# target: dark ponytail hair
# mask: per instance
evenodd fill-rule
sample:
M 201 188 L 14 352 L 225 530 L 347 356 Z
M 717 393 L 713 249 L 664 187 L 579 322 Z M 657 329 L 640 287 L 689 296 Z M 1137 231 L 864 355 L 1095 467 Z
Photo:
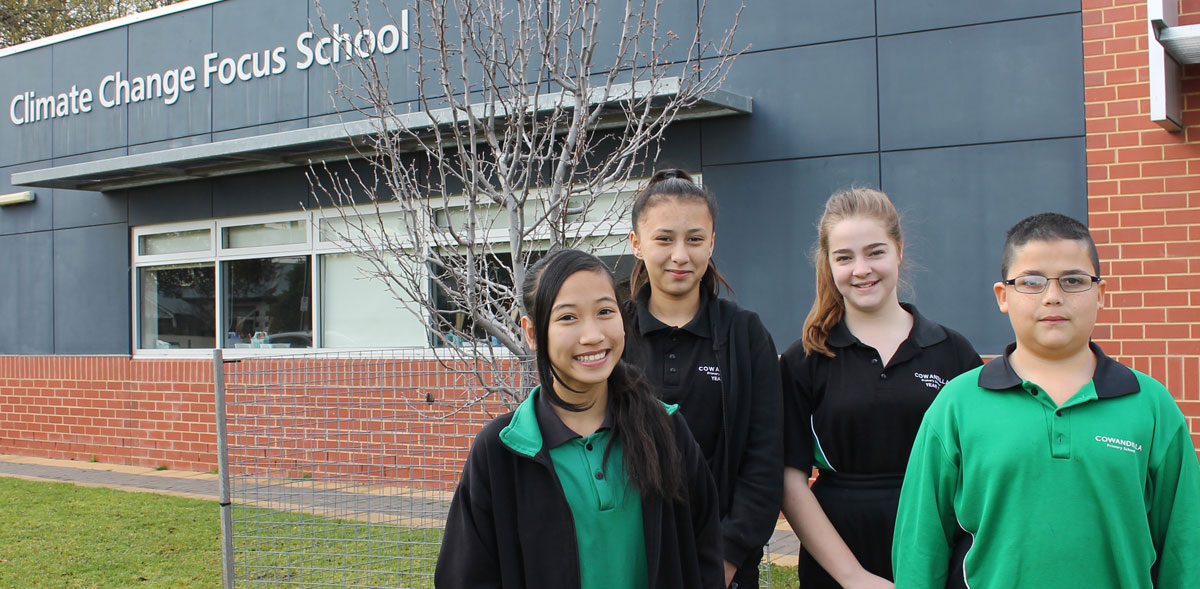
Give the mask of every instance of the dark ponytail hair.
M 621 440 L 624 450 L 624 466 L 629 481 L 645 496 L 677 500 L 682 498 L 682 473 L 679 454 L 669 416 L 637 369 L 620 358 L 608 380 L 608 405 L 613 418 L 613 436 Z M 564 282 L 577 272 L 586 271 L 601 273 L 608 278 L 616 295 L 615 282 L 609 269 L 595 256 L 578 250 L 564 249 L 551 253 L 531 268 L 524 281 L 524 304 L 533 326 L 536 342 L 536 362 L 542 392 L 551 404 L 570 411 L 582 411 L 588 407 L 564 401 L 556 387 L 564 386 L 549 358 L 548 329 L 551 308 Z M 607 449 L 603 461 L 609 457 Z
M 678 169 L 665 169 L 655 173 L 645 187 L 636 195 L 632 207 L 631 220 L 634 233 L 639 231 L 639 221 L 646 208 L 670 200 L 703 202 L 707 207 L 715 229 L 717 218 L 717 204 L 714 196 L 706 189 L 696 184 L 691 176 L 686 171 Z M 719 295 L 722 288 L 732 293 L 733 289 L 718 271 L 714 261 L 710 258 L 705 272 L 699 286 L 715 299 Z M 636 259 L 630 278 L 631 296 L 635 300 L 641 287 L 648 282 L 644 260 Z

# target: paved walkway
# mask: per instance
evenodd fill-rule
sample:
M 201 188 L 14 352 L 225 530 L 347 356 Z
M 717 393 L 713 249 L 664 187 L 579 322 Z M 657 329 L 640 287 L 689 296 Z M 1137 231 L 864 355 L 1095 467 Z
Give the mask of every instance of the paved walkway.
M 217 474 L 210 473 L 164 470 L 142 467 L 38 458 L 0 454 L 0 476 L 37 481 L 66 482 L 84 486 L 103 487 L 135 492 L 146 492 L 197 499 L 217 501 L 219 496 L 219 484 Z M 770 542 L 768 559 L 775 564 L 791 566 L 796 565 L 799 543 L 785 520 L 781 519 Z

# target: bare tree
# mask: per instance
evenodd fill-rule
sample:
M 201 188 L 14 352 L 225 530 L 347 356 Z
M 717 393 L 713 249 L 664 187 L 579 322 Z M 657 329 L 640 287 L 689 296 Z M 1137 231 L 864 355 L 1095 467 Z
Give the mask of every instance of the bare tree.
M 454 359 L 470 359 L 483 368 L 516 357 L 528 363 L 532 354 L 519 329 L 525 275 L 531 263 L 549 250 L 566 247 L 594 250 L 607 244 L 595 236 L 628 233 L 627 210 L 632 178 L 654 162 L 665 128 L 720 87 L 736 54 L 732 47 L 740 6 L 711 43 L 703 33 L 704 1 L 695 20 L 667 23 L 660 19 L 663 0 L 417 0 L 407 14 L 376 8 L 373 14 L 355 0 L 357 26 L 374 31 L 371 20 L 409 23 L 417 59 L 406 76 L 417 85 L 417 101 L 399 105 L 389 94 L 390 77 L 386 59 L 355 59 L 339 76 L 342 94 L 375 128 L 355 154 L 369 165 L 313 168 L 314 189 L 324 203 L 337 207 L 337 237 L 431 330 L 435 352 Z M 519 399 L 525 386 L 495 386 Z

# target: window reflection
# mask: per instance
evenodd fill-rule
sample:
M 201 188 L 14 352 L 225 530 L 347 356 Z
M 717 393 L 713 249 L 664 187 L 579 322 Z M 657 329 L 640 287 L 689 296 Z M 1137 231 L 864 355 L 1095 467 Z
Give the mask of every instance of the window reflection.
M 310 256 L 289 256 L 284 257 L 252 259 L 223 262 L 225 317 L 229 318 L 224 344 L 228 348 L 312 348 L 311 289 Z
M 214 268 L 212 264 L 194 264 L 145 268 L 140 270 L 139 339 L 138 346 L 142 349 L 201 348 L 215 348 L 215 319 Z

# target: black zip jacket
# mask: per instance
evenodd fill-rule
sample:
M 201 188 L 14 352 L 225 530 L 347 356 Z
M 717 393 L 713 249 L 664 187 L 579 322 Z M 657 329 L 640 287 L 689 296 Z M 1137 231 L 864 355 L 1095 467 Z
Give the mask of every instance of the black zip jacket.
M 444 589 L 475 588 L 570 589 L 580 587 L 580 565 L 573 516 L 537 427 L 531 395 L 515 412 L 499 417 L 483 428 L 473 445 L 449 511 L 435 575 L 435 586 Z M 679 502 L 643 498 L 642 507 L 649 587 L 667 589 L 719 588 L 724 586 L 716 489 L 698 447 L 681 415 L 676 412 L 671 415 L 685 477 L 684 500 Z M 513 444 L 514 436 L 525 443 Z
M 736 564 L 743 563 L 753 551 L 761 549 L 769 539 L 778 521 L 783 493 L 782 389 L 777 353 L 772 338 L 757 314 L 723 298 L 709 297 L 707 301 L 712 340 L 722 378 L 722 439 L 716 455 L 707 457 L 718 489 L 725 560 Z M 627 301 L 624 310 L 627 323 L 625 357 L 634 365 L 643 367 L 648 364 L 642 356 L 636 301 Z

